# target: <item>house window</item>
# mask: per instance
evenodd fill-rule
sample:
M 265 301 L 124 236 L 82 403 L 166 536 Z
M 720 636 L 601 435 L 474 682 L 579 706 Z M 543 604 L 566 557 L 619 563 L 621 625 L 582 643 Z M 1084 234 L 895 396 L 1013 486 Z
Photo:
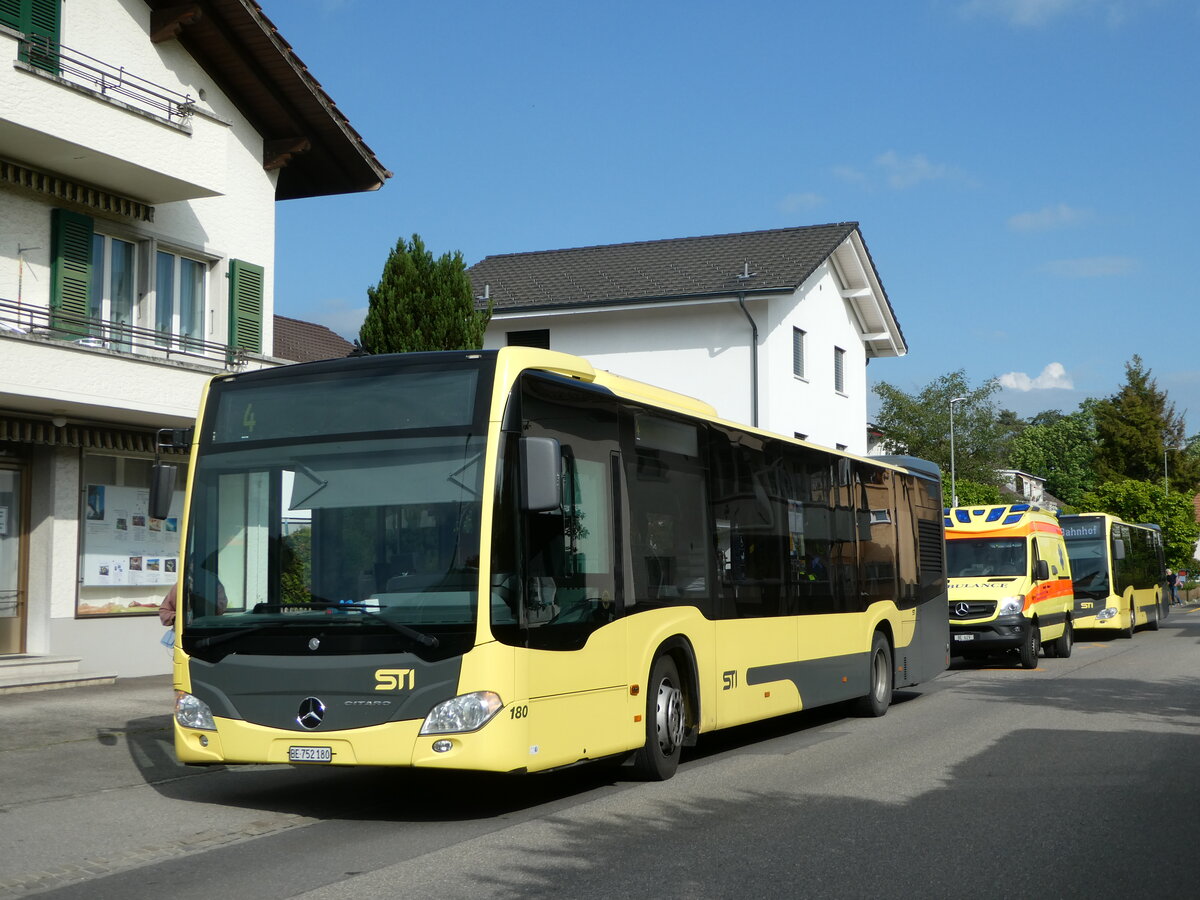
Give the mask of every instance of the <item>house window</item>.
M 130 333 L 127 328 L 135 325 L 135 279 L 137 247 L 134 243 L 99 233 L 92 233 L 92 276 L 89 286 L 88 314 L 90 318 L 126 328 L 118 327 L 106 332 L 110 346 L 127 350 L 130 345 Z
M 845 349 L 834 347 L 834 381 L 835 391 L 839 393 L 845 393 L 844 370 L 844 365 Z
M 160 334 L 177 336 L 187 339 L 201 340 L 204 336 L 205 286 L 206 265 L 202 262 L 159 249 L 156 255 L 155 313 L 155 328 Z
M 540 329 L 536 330 L 516 331 L 506 332 L 506 341 L 508 346 L 519 346 L 546 349 L 550 349 L 550 334 L 549 329 Z
M 798 328 L 793 328 L 793 375 L 800 378 L 805 378 L 805 342 L 806 332 Z

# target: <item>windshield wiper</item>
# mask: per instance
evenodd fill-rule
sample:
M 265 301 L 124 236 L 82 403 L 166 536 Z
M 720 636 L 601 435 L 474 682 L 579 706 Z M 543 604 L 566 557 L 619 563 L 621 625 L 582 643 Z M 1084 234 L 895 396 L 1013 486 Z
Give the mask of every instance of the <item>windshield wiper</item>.
M 358 603 L 317 602 L 306 604 L 280 604 L 258 603 L 253 608 L 253 612 L 278 612 L 297 609 L 308 610 L 319 610 L 331 613 L 350 611 L 363 615 L 380 622 L 402 635 L 424 647 L 435 648 L 440 644 L 436 637 L 422 632 L 402 623 L 392 620 L 376 611 L 366 604 Z M 257 625 L 247 630 L 257 630 L 267 623 Z
M 269 622 L 271 623 L 262 623 L 247 627 L 235 627 L 231 630 L 215 635 L 196 639 L 195 648 L 203 648 L 217 645 L 241 636 L 256 632 L 276 624 L 291 624 L 285 623 Z

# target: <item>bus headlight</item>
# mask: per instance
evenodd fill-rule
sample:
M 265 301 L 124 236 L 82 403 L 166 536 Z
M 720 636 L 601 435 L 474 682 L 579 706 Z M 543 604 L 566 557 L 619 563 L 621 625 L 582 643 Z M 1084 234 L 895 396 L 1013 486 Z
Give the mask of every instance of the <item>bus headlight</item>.
M 998 615 L 1011 615 L 1020 614 L 1023 610 L 1024 602 L 1025 598 L 1024 595 L 1018 595 L 1002 598 L 998 603 Z
M 501 699 L 495 692 L 481 691 L 462 695 L 438 704 L 427 715 L 420 729 L 420 734 L 439 734 L 474 731 L 486 724 L 503 706 Z
M 1113 618 L 1117 615 L 1118 611 L 1115 607 L 1107 607 L 1096 614 L 1097 620 L 1104 621 Z
M 182 727 L 203 730 L 215 731 L 216 729 L 211 710 L 208 705 L 196 697 L 186 692 L 176 691 L 175 716 L 176 720 Z

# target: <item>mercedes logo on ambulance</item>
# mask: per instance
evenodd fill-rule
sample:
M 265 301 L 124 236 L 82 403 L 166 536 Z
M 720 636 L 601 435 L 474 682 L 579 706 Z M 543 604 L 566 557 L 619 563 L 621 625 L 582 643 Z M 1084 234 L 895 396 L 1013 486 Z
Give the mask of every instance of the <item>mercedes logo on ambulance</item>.
M 960 602 L 955 607 L 955 613 L 958 618 L 966 618 L 970 612 L 970 607 L 968 603 Z
M 297 719 L 298 724 L 307 729 L 314 729 L 322 723 L 326 707 L 318 698 L 308 697 L 303 700 L 299 707 Z

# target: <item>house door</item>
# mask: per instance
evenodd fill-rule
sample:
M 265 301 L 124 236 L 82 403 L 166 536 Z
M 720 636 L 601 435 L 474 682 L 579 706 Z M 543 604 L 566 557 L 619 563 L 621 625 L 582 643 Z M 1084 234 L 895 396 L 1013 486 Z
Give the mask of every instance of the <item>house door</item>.
M 21 653 L 24 648 L 26 607 L 23 503 L 22 469 L 0 465 L 0 654 Z

